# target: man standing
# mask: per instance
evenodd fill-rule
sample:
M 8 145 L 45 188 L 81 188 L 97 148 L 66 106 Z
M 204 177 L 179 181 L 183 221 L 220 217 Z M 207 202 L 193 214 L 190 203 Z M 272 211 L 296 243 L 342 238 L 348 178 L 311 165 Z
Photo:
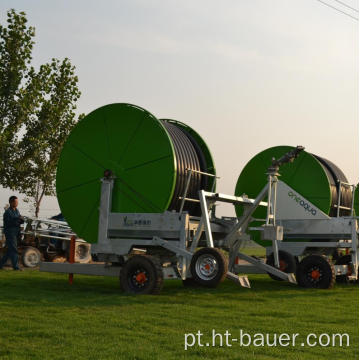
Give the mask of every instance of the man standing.
M 1 258 L 0 263 L 0 269 L 4 266 L 8 259 L 10 258 L 14 270 L 20 270 L 19 266 L 18 261 L 17 240 L 20 233 L 20 226 L 24 221 L 17 208 L 18 204 L 18 200 L 16 196 L 10 196 L 9 201 L 10 206 L 4 213 L 3 218 L 4 232 L 6 240 L 7 251 L 5 255 Z

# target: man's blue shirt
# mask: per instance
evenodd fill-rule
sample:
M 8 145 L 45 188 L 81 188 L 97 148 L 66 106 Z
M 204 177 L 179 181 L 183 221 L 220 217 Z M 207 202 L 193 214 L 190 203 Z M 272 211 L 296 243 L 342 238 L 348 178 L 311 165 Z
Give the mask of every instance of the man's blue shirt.
M 4 212 L 3 219 L 4 233 L 12 233 L 19 232 L 20 230 L 21 219 L 20 218 L 20 213 L 18 209 L 13 209 L 10 207 Z

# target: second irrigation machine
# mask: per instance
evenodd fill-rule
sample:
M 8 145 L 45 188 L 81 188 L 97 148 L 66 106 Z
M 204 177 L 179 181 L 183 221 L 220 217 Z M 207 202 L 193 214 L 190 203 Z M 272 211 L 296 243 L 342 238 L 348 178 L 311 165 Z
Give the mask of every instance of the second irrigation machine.
M 91 248 L 93 264 L 41 262 L 40 271 L 119 277 L 121 286 L 126 292 L 138 294 L 160 293 L 164 279 L 181 278 L 185 286 L 200 286 L 215 287 L 227 277 L 243 287 L 250 287 L 246 273 L 268 273 L 274 280 L 284 280 L 308 288 L 331 288 L 335 281 L 356 281 L 358 277 L 358 219 L 356 212 L 357 188 L 349 184 L 341 171 L 331 162 L 304 151 L 302 146 L 293 147 L 281 146 L 268 149 L 254 157 L 245 167 L 239 177 L 234 196 L 216 192 L 217 177 L 212 156 L 204 140 L 188 125 L 174 120 L 157 118 L 147 111 L 137 106 L 122 103 L 106 105 L 95 110 L 79 122 L 68 137 L 61 154 L 57 171 L 57 196 L 64 217 L 77 236 L 92 244 Z M 267 260 L 246 255 L 241 250 L 251 239 L 266 248 Z M 229 203 L 235 205 L 236 217 L 220 217 L 215 214 L 218 203 Z

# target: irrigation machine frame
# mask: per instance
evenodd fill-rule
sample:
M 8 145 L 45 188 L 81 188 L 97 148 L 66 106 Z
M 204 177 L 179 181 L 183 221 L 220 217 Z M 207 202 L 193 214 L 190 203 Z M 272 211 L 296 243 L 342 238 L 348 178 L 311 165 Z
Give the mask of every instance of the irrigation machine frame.
M 267 273 L 276 280 L 284 280 L 306 287 L 331 288 L 336 278 L 346 281 L 358 279 L 358 218 L 353 215 L 353 208 L 350 216 L 340 216 L 340 195 L 338 201 L 337 217 L 330 217 L 308 201 L 300 194 L 278 179 L 280 165 L 293 161 L 304 148 L 299 145 L 278 160 L 274 159 L 267 171 L 267 183 L 254 200 L 245 196 L 235 196 L 200 190 L 198 199 L 187 198 L 188 185 L 194 170 L 188 169 L 187 185 L 183 194 L 180 210 L 161 213 L 115 213 L 111 211 L 113 185 L 115 180 L 110 170 L 105 171 L 104 176 L 101 180 L 101 193 L 99 211 L 98 242 L 90 247 L 95 263 L 89 264 L 40 262 L 40 271 L 75 274 L 114 276 L 119 277 L 122 288 L 127 292 L 139 294 L 150 293 L 158 293 L 162 287 L 163 279 L 180 278 L 187 285 L 215 287 L 227 277 L 243 287 L 251 287 L 246 274 L 253 273 Z M 261 259 L 244 254 L 241 249 L 250 239 L 249 230 L 261 232 L 261 239 L 271 241 L 271 246 L 267 247 L 267 264 Z M 244 210 L 241 217 L 217 217 L 215 213 L 215 205 L 220 202 L 241 204 Z M 201 217 L 190 216 L 183 208 L 185 201 L 195 201 L 200 203 Z M 251 227 L 254 212 L 259 207 L 266 207 L 266 218 L 262 226 Z M 346 252 L 345 256 L 336 259 L 333 255 L 335 250 L 341 250 Z M 282 241 L 301 238 L 303 241 Z M 200 172 L 206 177 L 216 175 Z M 338 186 L 351 186 L 346 183 Z M 306 208 L 305 202 L 313 211 Z

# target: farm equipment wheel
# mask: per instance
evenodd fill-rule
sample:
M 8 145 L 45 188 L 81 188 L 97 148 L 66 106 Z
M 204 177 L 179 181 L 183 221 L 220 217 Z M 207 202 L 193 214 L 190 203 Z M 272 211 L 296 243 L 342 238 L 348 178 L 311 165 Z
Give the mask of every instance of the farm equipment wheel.
M 80 242 L 76 241 L 75 246 L 75 262 L 80 263 L 88 263 L 92 260 L 91 253 L 91 245 L 87 243 L 83 242 Z
M 348 255 L 345 255 L 338 257 L 335 263 L 335 265 L 349 265 L 352 261 L 352 257 L 350 254 L 346 254 Z M 347 283 L 349 282 L 349 278 L 347 273 L 346 275 L 337 275 L 336 278 L 336 282 L 341 283 Z M 351 275 L 351 272 L 350 273 Z
M 182 280 L 183 286 L 189 288 L 199 287 L 200 285 L 199 283 L 194 280 L 194 278 L 187 278 L 184 280 Z
M 280 264 L 279 270 L 280 270 L 286 273 L 294 273 L 296 272 L 297 262 L 295 257 L 289 253 L 285 251 L 280 250 L 279 253 L 279 266 Z M 266 264 L 272 266 L 276 265 L 275 264 L 274 255 L 272 252 L 268 257 L 267 255 Z M 267 274 L 274 280 L 280 281 L 284 280 L 270 273 Z
M 191 274 L 195 282 L 201 285 L 208 287 L 215 287 L 221 282 L 225 279 L 228 269 L 228 261 L 224 254 L 218 249 L 214 248 L 202 248 L 196 252 L 193 256 L 191 260 L 190 268 Z
M 25 267 L 33 268 L 39 265 L 39 264 L 41 260 L 41 254 L 39 250 L 33 247 L 26 247 L 23 251 L 21 256 L 22 262 Z
M 160 261 L 156 257 L 145 255 L 135 255 L 128 259 L 125 263 L 120 272 L 120 282 L 121 286 L 125 292 L 133 294 L 157 294 L 161 291 L 163 284 L 163 273 Z
M 296 274 L 296 278 L 299 286 L 307 288 L 316 288 L 327 289 L 332 288 L 335 282 L 335 272 L 333 264 L 325 257 L 320 255 L 309 255 L 302 260 L 299 264 L 297 268 Z

